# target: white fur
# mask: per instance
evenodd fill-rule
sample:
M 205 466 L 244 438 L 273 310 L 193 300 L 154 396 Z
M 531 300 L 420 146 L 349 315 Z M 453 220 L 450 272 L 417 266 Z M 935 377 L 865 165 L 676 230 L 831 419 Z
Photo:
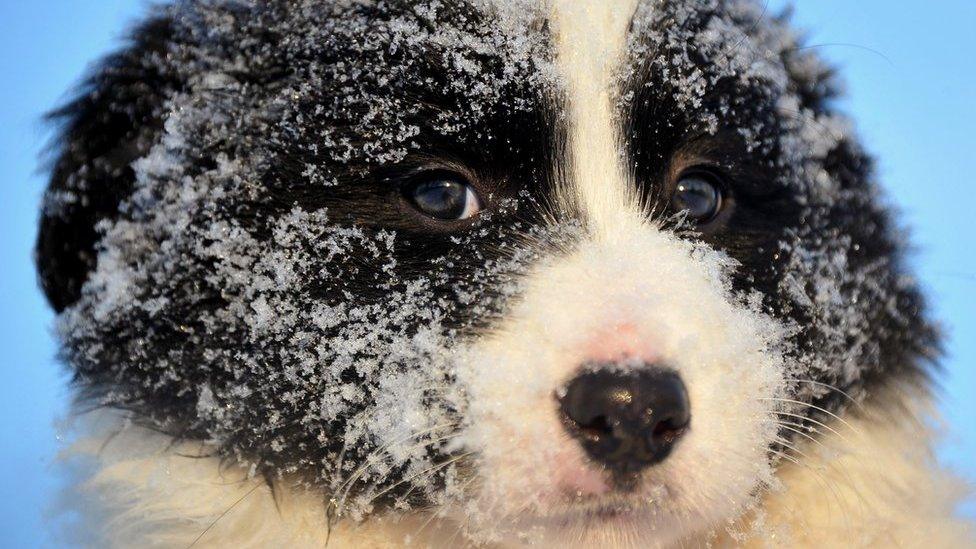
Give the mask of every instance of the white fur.
M 475 343 L 459 376 L 471 397 L 466 436 L 459 440 L 464 450 L 476 451 L 480 487 L 469 496 L 469 505 L 456 512 L 481 539 L 579 540 L 591 543 L 622 543 L 632 538 L 663 545 L 710 529 L 716 524 L 739 515 L 751 503 L 751 494 L 771 478 L 764 454 L 776 433 L 773 399 L 781 396 L 784 368 L 776 347 L 781 334 L 775 322 L 732 299 L 724 283 L 728 260 L 723 256 L 667 235 L 648 222 L 635 197 L 633 180 L 621 164 L 619 135 L 612 116 L 612 77 L 622 55 L 634 3 L 568 0 L 553 2 L 553 22 L 559 62 L 569 95 L 570 167 L 563 171 L 564 208 L 583 215 L 586 237 L 578 248 L 538 265 L 529 276 L 520 301 L 496 332 Z M 632 364 L 659 363 L 675 369 L 684 379 L 692 405 L 692 427 L 670 458 L 647 473 L 636 493 L 625 498 L 612 494 L 603 471 L 588 462 L 578 444 L 564 432 L 554 395 L 586 362 L 609 360 Z M 631 510 L 613 521 L 595 520 L 592 513 L 608 506 L 624 506 Z
M 741 513 L 752 491 L 769 476 L 764 453 L 776 430 L 770 411 L 782 385 L 782 364 L 771 346 L 778 340 L 778 327 L 767 318 L 730 303 L 722 283 L 722 256 L 698 249 L 647 226 L 634 226 L 630 238 L 620 234 L 611 240 L 593 239 L 569 255 L 542 265 L 531 275 L 524 298 L 497 333 L 474 346 L 471 367 L 463 369 L 461 379 L 470 392 L 468 448 L 477 450 L 484 488 L 478 496 L 485 523 L 492 524 L 524 517 L 513 528 L 524 534 L 548 524 L 538 535 L 564 535 L 598 539 L 624 531 L 640 532 L 648 541 L 683 537 Z M 610 361 L 663 363 L 679 372 L 687 387 L 692 407 L 692 426 L 669 459 L 647 473 L 642 489 L 625 503 L 635 506 L 630 527 L 588 526 L 583 515 L 569 530 L 553 523 L 575 514 L 570 504 L 578 495 L 595 506 L 606 502 L 603 474 L 588 464 L 578 444 L 569 438 L 561 424 L 554 394 L 586 361 Z
M 636 198 L 636 186 L 621 162 L 619 129 L 614 122 L 612 104 L 614 76 L 625 52 L 628 25 L 637 5 L 637 0 L 608 1 L 602 0 L 553 0 L 551 18 L 555 40 L 558 66 L 568 94 L 568 118 L 570 125 L 568 166 L 558 166 L 556 171 L 565 177 L 560 188 L 567 189 L 562 203 L 566 210 L 578 210 L 584 214 L 595 234 L 619 233 L 625 228 L 617 226 L 618 221 L 625 223 L 640 215 Z

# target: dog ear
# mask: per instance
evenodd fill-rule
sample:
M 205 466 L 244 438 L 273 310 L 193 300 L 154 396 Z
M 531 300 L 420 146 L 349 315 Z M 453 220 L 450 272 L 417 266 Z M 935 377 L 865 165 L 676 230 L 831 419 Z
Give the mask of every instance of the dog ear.
M 131 194 L 135 176 L 130 164 L 146 154 L 161 135 L 165 102 L 181 85 L 169 62 L 174 45 L 172 20 L 158 16 L 136 28 L 124 49 L 104 60 L 84 82 L 76 97 L 47 117 L 60 128 L 53 144 L 53 162 L 50 180 L 45 194 L 35 252 L 35 258 L 42 287 L 53 308 L 59 312 L 79 299 L 83 285 L 96 265 L 97 223 L 115 218 L 121 201 Z

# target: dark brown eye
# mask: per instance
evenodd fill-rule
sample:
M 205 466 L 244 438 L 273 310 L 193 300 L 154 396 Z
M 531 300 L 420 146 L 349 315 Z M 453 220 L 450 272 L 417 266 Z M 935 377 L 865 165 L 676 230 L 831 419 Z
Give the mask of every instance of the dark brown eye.
M 406 196 L 413 206 L 423 214 L 439 220 L 450 221 L 462 220 L 472 218 L 482 210 L 481 201 L 473 187 L 461 175 L 445 173 L 437 173 L 424 178 L 412 184 L 405 189 Z
M 686 212 L 688 218 L 698 223 L 707 223 L 716 217 L 723 207 L 723 193 L 721 183 L 717 176 L 703 171 L 694 171 L 683 175 L 677 185 L 671 200 L 673 211 Z

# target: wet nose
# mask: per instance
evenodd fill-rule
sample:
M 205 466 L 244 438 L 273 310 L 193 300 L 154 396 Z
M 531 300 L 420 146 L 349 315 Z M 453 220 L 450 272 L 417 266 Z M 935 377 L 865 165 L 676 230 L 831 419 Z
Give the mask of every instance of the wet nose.
M 589 366 L 557 393 L 566 428 L 579 442 L 590 458 L 620 473 L 631 474 L 662 461 L 669 455 L 676 443 L 689 428 L 691 415 L 689 400 L 685 386 L 680 377 L 673 371 L 650 365 L 624 368 L 618 365 L 607 365 L 597 368 Z

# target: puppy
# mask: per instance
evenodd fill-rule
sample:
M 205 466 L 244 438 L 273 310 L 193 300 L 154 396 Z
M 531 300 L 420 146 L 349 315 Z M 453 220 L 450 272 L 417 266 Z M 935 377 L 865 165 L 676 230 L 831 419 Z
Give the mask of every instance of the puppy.
M 54 114 L 62 129 L 40 226 L 36 257 L 43 287 L 55 311 L 64 360 L 74 375 L 79 420 L 71 456 L 85 464 L 76 483 L 84 542 L 97 546 L 233 547 L 538 546 L 672 547 L 749 545 L 950 547 L 973 541 L 967 525 L 952 516 L 960 485 L 932 460 L 928 401 L 940 340 L 903 258 L 905 242 L 876 185 L 872 164 L 844 116 L 832 107 L 838 88 L 833 71 L 801 43 L 784 18 L 771 18 L 757 1 L 735 0 L 186 0 L 154 8 L 123 50 L 101 62 L 75 99 Z

